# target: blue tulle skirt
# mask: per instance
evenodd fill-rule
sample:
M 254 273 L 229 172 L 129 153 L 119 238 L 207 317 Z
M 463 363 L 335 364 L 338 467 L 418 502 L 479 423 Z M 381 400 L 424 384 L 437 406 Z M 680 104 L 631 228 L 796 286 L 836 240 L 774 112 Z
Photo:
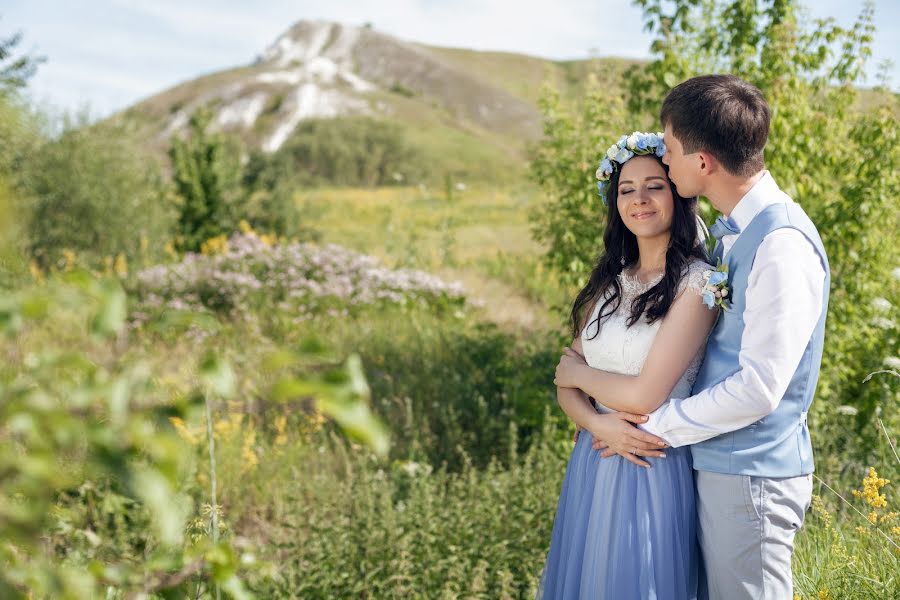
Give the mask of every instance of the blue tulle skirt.
M 649 469 L 635 465 L 619 456 L 601 459 L 600 452 L 592 449 L 592 436 L 583 430 L 575 445 L 567 467 L 558 504 L 549 551 L 541 577 L 537 598 L 551 600 L 597 599 L 608 600 L 696 600 L 700 557 L 696 534 L 696 521 L 693 471 L 689 447 L 665 448 L 666 458 L 644 459 L 652 465 Z

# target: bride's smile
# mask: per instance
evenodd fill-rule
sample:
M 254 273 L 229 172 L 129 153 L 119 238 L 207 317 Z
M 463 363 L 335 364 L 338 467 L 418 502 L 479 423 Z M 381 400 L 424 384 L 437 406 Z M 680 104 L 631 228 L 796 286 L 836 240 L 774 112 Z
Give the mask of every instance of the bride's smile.
M 619 213 L 626 227 L 639 238 L 669 237 L 672 225 L 673 211 L 673 194 L 663 167 L 657 159 L 647 156 L 636 156 L 623 165 L 617 193 L 617 205 Z

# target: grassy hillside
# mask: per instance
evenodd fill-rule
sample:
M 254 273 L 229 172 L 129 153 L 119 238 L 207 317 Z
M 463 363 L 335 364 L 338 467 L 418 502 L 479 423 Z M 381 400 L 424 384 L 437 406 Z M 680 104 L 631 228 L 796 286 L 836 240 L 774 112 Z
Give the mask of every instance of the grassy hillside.
M 438 274 L 445 279 L 459 280 L 482 302 L 488 319 L 502 325 L 529 328 L 551 326 L 559 322 L 560 314 L 551 307 L 566 300 L 555 279 L 540 266 L 539 259 L 542 249 L 532 240 L 528 219 L 529 209 L 541 199 L 538 190 L 524 183 L 504 192 L 482 185 L 463 185 L 465 189 L 457 189 L 457 182 L 452 182 L 449 199 L 446 189 L 429 188 L 319 189 L 297 192 L 295 199 L 301 209 L 305 224 L 321 234 L 321 242 L 332 242 L 379 257 L 390 267 L 414 267 Z
M 541 136 L 542 126 L 538 105 L 544 83 L 559 89 L 567 100 L 580 98 L 589 72 L 616 88 L 623 72 L 633 61 L 614 59 L 555 61 L 520 54 L 434 47 L 401 40 L 376 31 L 323 22 L 300 22 L 278 39 L 304 49 L 307 59 L 286 61 L 274 55 L 246 65 L 204 75 L 147 98 L 116 116 L 138 124 L 150 146 L 163 153 L 173 135 L 183 134 L 189 115 L 201 105 L 213 107 L 215 126 L 238 135 L 249 149 L 264 146 L 281 127 L 289 129 L 296 118 L 336 117 L 363 114 L 387 120 L 401 130 L 431 164 L 431 183 L 442 181 L 447 174 L 469 180 L 507 184 L 522 177 L 529 146 Z M 330 31 L 327 44 L 321 44 L 321 32 Z M 333 65 L 323 71 L 322 64 Z

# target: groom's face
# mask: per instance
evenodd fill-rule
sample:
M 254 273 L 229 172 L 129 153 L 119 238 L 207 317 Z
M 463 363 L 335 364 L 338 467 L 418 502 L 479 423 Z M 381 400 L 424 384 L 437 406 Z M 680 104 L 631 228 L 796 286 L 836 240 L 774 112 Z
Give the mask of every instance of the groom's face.
M 668 166 L 669 172 L 669 177 L 675 185 L 679 195 L 685 198 L 690 198 L 701 194 L 699 163 L 697 152 L 685 156 L 681 142 L 672 132 L 671 125 L 667 124 L 664 131 L 664 140 L 666 151 L 662 158 L 662 162 Z

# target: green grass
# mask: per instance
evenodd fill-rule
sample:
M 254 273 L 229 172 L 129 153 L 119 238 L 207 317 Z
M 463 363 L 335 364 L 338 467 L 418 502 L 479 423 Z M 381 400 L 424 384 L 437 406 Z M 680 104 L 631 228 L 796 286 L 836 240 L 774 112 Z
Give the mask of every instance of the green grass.
M 484 301 L 488 318 L 494 322 L 540 328 L 559 323 L 560 316 L 551 309 L 565 301 L 564 294 L 555 278 L 540 265 L 541 248 L 531 237 L 528 216 L 532 206 L 542 200 L 535 189 L 526 184 L 504 190 L 476 184 L 459 191 L 452 180 L 449 198 L 445 188 L 409 187 L 370 189 L 320 189 L 298 192 L 295 199 L 307 225 L 321 233 L 321 241 L 335 243 L 377 256 L 389 266 L 423 269 L 449 279 L 462 281 L 474 296 Z

